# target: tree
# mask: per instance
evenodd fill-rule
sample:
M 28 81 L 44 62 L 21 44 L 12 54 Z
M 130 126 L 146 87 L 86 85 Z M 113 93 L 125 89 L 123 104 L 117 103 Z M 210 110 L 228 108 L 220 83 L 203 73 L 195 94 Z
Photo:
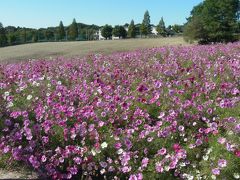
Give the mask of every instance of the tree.
M 112 34 L 117 37 L 122 38 L 126 38 L 127 34 L 127 33 L 124 27 L 122 26 L 116 25 L 113 29 Z
M 71 40 L 76 40 L 78 36 L 78 26 L 76 22 L 75 18 L 74 18 L 72 23 L 69 28 L 68 38 Z
M 59 40 L 61 40 L 65 39 L 65 31 L 64 26 L 62 21 L 61 20 L 58 28 L 58 34 L 59 38 L 58 36 Z
M 113 36 L 121 38 L 120 37 L 120 27 L 121 26 L 117 25 L 113 28 L 112 34 Z
M 110 39 L 112 36 L 112 30 L 113 30 L 112 26 L 111 26 L 107 24 L 102 28 L 101 32 L 102 36 L 106 39 Z
M 128 37 L 133 38 L 137 37 L 136 36 L 136 28 L 133 20 L 132 20 L 128 28 Z
M 48 29 L 46 29 L 45 34 L 44 32 L 45 38 L 48 42 L 49 41 L 54 40 L 54 32 L 52 30 Z
M 7 43 L 7 38 L 6 34 L 5 29 L 2 24 L 1 22 L 0 24 L 0 47 L 6 46 L 8 42 Z
M 22 43 L 26 43 L 27 41 L 27 35 L 26 28 L 23 28 L 20 34 L 21 42 Z
M 16 44 L 17 39 L 17 35 L 16 37 L 15 33 L 10 33 L 8 37 L 8 39 L 9 45 L 13 45 Z
M 127 32 L 125 28 L 123 27 L 125 26 L 120 26 L 120 38 L 121 36 L 124 40 L 127 36 Z
M 37 30 L 32 30 L 31 32 L 31 36 L 32 42 L 37 42 L 38 40 L 38 34 Z
M 150 16 L 148 11 L 146 11 L 144 15 L 144 17 L 140 30 L 141 30 L 141 34 L 146 36 L 147 35 L 151 34 L 151 27 L 150 20 Z
M 205 1 L 194 7 L 192 11 L 191 10 L 191 15 L 188 19 L 188 21 L 184 29 L 184 35 L 186 39 L 191 40 L 196 40 L 200 43 L 221 42 L 225 42 L 234 41 L 234 32 L 236 32 L 238 19 L 239 9 L 239 0 L 205 0 Z
M 175 24 L 172 26 L 172 31 L 173 29 L 174 33 L 178 33 L 176 34 L 181 33 L 183 32 L 183 26 L 181 25 Z
M 140 29 L 140 33 L 142 38 L 142 35 L 146 35 L 144 36 L 148 35 L 147 28 L 145 25 L 146 24 L 141 24 Z
M 159 35 L 163 36 L 164 38 L 167 34 L 164 19 L 163 21 L 163 17 L 162 17 L 158 25 L 157 24 L 157 29 L 156 29 Z

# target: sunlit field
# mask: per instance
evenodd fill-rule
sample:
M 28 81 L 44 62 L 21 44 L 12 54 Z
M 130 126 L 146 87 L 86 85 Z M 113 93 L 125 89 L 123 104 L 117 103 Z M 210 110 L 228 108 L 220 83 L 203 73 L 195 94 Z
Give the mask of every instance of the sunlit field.
M 0 48 L 0 61 L 5 61 L 3 62 L 9 61 L 13 62 L 21 60 L 35 59 L 42 58 L 46 58 L 62 56 L 67 57 L 82 57 L 90 54 L 99 53 L 109 54 L 109 53 L 125 51 L 134 50 L 142 48 L 149 48 L 162 46 L 169 45 L 185 45 L 187 44 L 182 37 L 173 37 L 169 38 L 144 39 L 135 39 L 107 41 L 108 40 L 102 41 L 97 41 L 59 42 L 34 43 L 22 45 L 13 46 L 2 48 Z
M 183 43 L 180 38 L 167 39 L 87 42 L 44 43 L 3 48 L 0 51 L 1 59 L 10 63 L 0 65 L 0 138 L 0 151 L 6 159 L 1 163 L 20 162 L 24 165 L 29 166 L 42 177 L 56 179 L 69 179 L 73 178 L 84 179 L 128 179 L 132 180 L 151 179 L 236 179 L 240 177 L 240 95 L 240 43 L 223 45 L 189 46 L 176 46 L 134 50 L 135 49 L 163 45 Z M 54 56 L 64 55 L 56 59 L 48 60 L 49 56 Z M 120 51 L 129 50 L 133 51 L 110 53 L 116 50 Z M 25 60 L 15 64 L 20 59 Z M 27 60 L 37 58 L 39 60 Z M 93 55 L 84 56 L 90 53 Z

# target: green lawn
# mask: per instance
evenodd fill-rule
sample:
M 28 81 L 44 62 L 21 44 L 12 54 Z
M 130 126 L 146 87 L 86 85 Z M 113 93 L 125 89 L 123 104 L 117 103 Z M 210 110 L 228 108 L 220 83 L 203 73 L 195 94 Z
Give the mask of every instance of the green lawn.
M 54 42 L 38 43 L 21 45 L 13 46 L 2 48 L 0 48 L 0 61 L 14 61 L 30 59 L 41 58 L 47 58 L 61 56 L 68 57 L 83 56 L 94 53 L 110 53 L 115 52 L 132 50 L 142 48 L 147 48 L 164 46 L 169 45 L 187 45 L 187 44 L 182 37 L 172 37 L 168 38 L 146 39 L 139 39 L 117 40 L 97 41 L 63 42 Z

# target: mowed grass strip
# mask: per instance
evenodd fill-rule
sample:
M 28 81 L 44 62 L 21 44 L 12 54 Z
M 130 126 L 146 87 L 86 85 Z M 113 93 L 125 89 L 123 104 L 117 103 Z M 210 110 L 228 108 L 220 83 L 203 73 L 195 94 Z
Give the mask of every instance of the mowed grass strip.
M 81 57 L 85 56 L 89 54 L 98 53 L 109 54 L 115 52 L 119 52 L 133 50 L 141 48 L 147 48 L 164 46 L 175 45 L 187 45 L 187 44 L 182 37 L 170 37 L 168 38 L 144 39 L 138 39 L 116 40 L 94 41 L 60 42 L 33 43 L 8 47 L 0 48 L 0 61 L 5 62 L 13 62 L 21 60 L 35 59 L 44 58 L 50 58 L 50 57 L 54 58 L 59 56 L 68 57 Z

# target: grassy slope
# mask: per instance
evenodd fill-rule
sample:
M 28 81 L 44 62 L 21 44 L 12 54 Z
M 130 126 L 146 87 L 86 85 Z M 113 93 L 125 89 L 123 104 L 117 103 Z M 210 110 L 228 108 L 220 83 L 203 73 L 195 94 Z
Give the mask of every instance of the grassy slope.
M 168 45 L 186 45 L 182 37 L 170 37 L 172 38 L 144 39 L 132 39 L 126 40 L 104 41 L 98 41 L 64 42 L 56 42 L 38 43 L 21 45 L 2 48 L 0 48 L 0 61 L 13 61 L 26 59 L 45 58 L 60 56 L 68 57 L 77 56 L 84 56 L 93 53 L 110 53 L 114 52 L 132 50 L 140 48 L 147 48 L 163 46 Z

